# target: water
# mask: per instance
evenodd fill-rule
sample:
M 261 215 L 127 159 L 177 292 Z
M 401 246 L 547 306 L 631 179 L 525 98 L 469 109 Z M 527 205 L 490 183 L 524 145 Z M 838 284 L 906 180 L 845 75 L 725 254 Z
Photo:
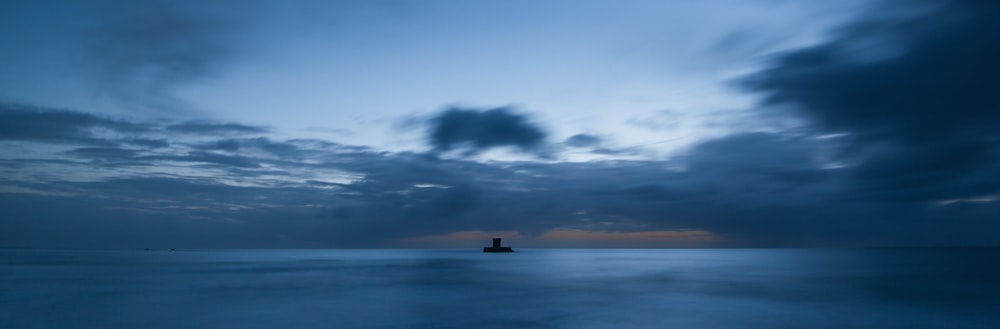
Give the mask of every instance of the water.
M 513 254 L 485 254 L 476 250 L 316 250 L 90 251 L 0 250 L 0 328 L 563 328 L 1000 328 L 1000 248 L 916 248 L 912 249 L 679 249 L 657 250 L 613 249 L 525 249 Z

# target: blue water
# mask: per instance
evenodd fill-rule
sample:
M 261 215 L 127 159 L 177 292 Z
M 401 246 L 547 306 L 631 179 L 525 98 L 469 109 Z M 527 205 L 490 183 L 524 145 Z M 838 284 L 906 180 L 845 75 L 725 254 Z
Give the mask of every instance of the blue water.
M 912 249 L 678 249 L 656 250 L 614 249 L 526 249 L 510 254 L 485 254 L 476 250 L 302 250 L 90 251 L 0 250 L 0 328 L 555 328 L 1000 328 L 1000 248 L 916 248 Z

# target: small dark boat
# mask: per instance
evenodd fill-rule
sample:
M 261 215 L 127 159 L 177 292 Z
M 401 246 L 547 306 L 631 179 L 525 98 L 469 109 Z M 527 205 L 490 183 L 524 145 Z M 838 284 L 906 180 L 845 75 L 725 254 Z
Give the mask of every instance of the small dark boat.
M 501 238 L 492 238 L 493 244 L 491 247 L 485 247 L 483 248 L 483 252 L 514 252 L 512 248 L 510 247 L 502 247 L 501 244 Z

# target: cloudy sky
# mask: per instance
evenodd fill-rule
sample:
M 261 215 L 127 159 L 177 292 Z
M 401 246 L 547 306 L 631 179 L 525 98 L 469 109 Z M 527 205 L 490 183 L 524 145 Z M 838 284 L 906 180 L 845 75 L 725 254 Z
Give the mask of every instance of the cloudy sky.
M 0 248 L 278 248 L 481 247 L 493 236 L 504 236 L 514 247 L 687 247 L 1000 245 L 1000 38 L 1000 4 L 990 1 L 815 1 L 808 0 L 616 1 L 323 1 L 9 0 L 0 2 L 0 202 Z

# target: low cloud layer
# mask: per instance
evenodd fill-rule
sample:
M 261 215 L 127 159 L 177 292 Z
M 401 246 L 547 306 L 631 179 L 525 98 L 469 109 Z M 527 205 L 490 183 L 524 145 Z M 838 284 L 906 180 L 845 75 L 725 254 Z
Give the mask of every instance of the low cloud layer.
M 4 229 L 0 238 L 6 247 L 316 247 L 481 246 L 481 241 L 432 238 L 464 236 L 461 232 L 515 232 L 520 246 L 777 246 L 995 244 L 997 199 L 906 199 L 889 201 L 858 194 L 855 167 L 828 166 L 826 151 L 840 148 L 840 140 L 779 133 L 740 134 L 697 144 L 671 161 L 619 161 L 576 163 L 501 162 L 486 163 L 415 153 L 392 153 L 316 140 L 275 140 L 263 135 L 209 136 L 196 131 L 168 129 L 182 123 L 144 123 L 111 119 L 77 112 L 6 106 L 0 113 L 16 122 L 30 122 L 53 116 L 77 117 L 64 127 L 74 135 L 21 134 L 0 139 L 0 190 Z M 198 123 L 210 127 L 234 125 L 233 123 Z

